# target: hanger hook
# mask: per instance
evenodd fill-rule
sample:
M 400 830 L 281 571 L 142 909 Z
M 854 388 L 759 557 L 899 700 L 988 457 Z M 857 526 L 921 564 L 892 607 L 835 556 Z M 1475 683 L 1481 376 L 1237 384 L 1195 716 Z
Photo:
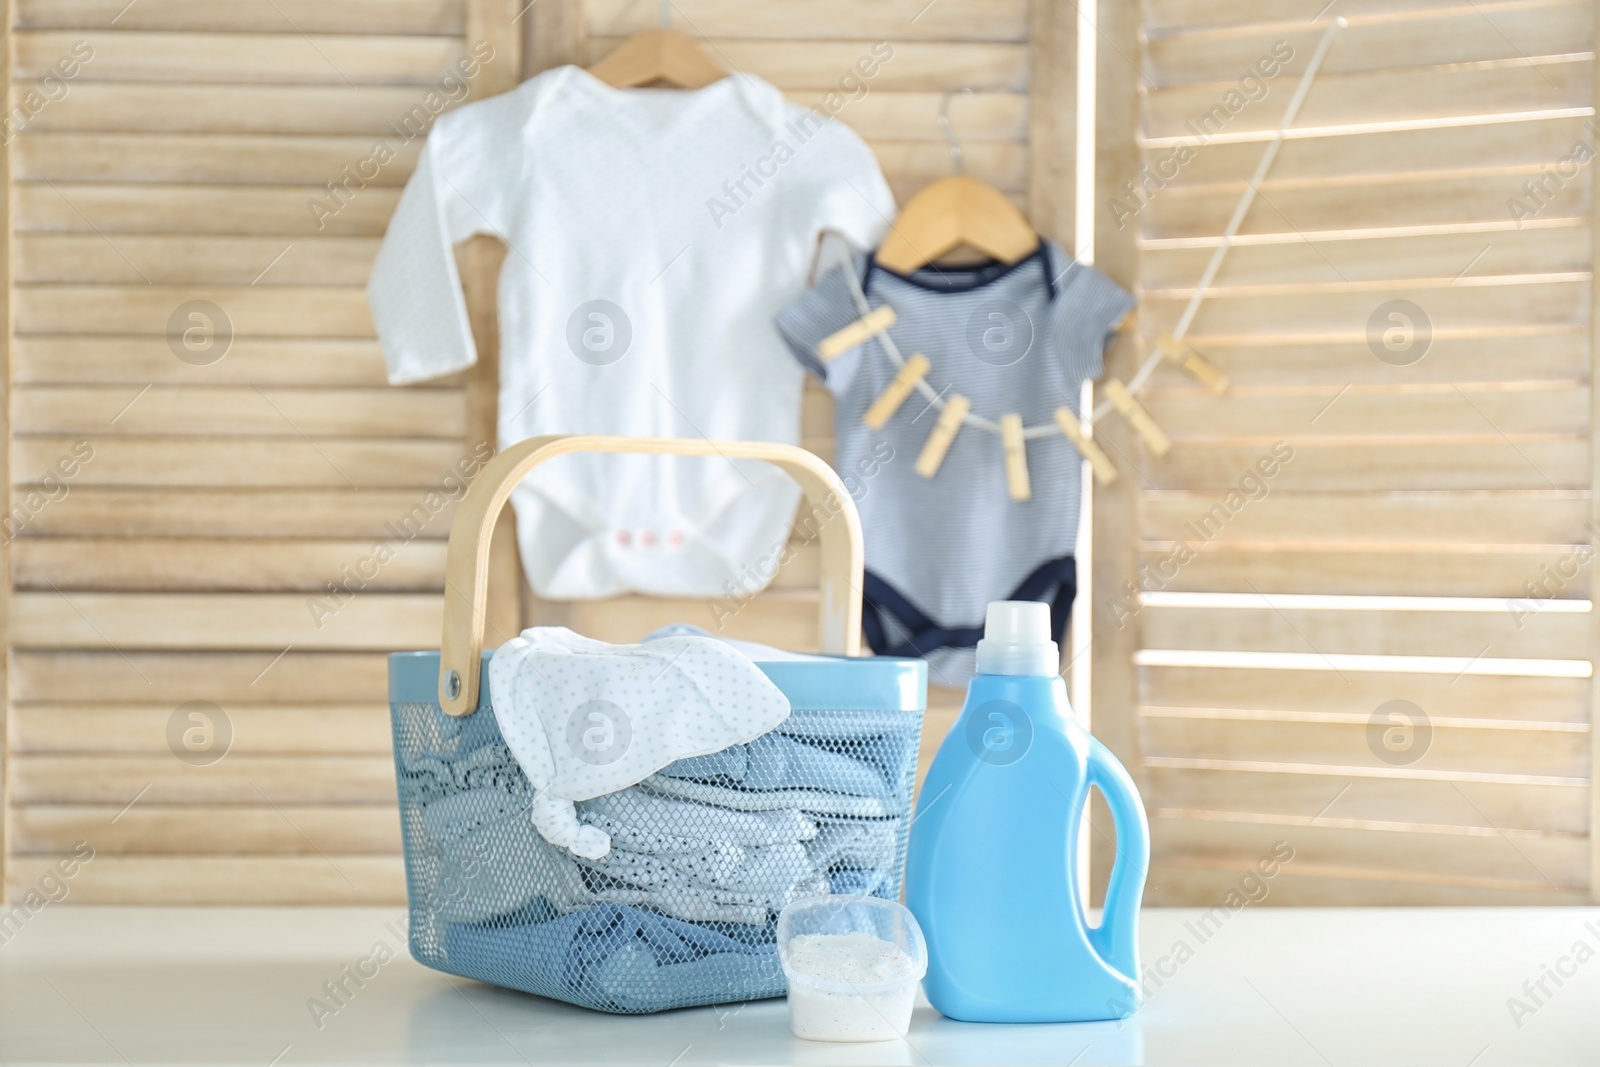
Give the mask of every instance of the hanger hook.
M 962 148 L 950 122 L 948 112 L 950 102 L 956 91 L 948 91 L 942 95 L 937 119 L 948 143 L 955 173 L 959 175 L 964 172 L 964 165 Z M 959 92 L 966 94 L 973 94 L 972 88 L 962 88 Z
M 670 22 L 671 0 L 659 0 L 658 7 L 659 28 L 664 30 L 670 28 Z

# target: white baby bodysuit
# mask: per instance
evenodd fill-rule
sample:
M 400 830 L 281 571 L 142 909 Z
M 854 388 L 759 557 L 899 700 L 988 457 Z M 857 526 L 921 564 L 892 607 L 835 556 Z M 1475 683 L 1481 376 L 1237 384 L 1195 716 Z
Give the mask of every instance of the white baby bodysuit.
M 639 645 L 610 645 L 559 627 L 535 627 L 506 642 L 491 657 L 489 669 L 491 704 L 503 739 L 535 789 L 530 818 L 544 838 L 581 856 L 597 860 L 610 849 L 610 838 L 600 827 L 580 824 L 573 801 L 590 799 L 632 786 L 677 760 L 707 754 L 750 741 L 781 724 L 791 712 L 788 699 L 749 658 L 723 641 L 697 634 L 652 637 Z
M 515 90 L 440 116 L 426 143 L 378 254 L 367 292 L 393 384 L 412 383 L 461 370 L 477 360 L 452 246 L 477 233 L 496 234 L 509 245 L 498 287 L 501 341 L 498 435 L 502 446 L 536 434 L 563 432 L 798 442 L 802 375 L 772 323 L 776 313 L 803 291 L 822 229 L 837 229 L 857 245 L 874 246 L 894 214 L 893 199 L 870 150 L 848 127 L 791 104 L 766 81 L 736 73 L 698 91 L 613 89 L 577 67 L 561 67 L 536 76 Z M 583 599 L 633 592 L 682 596 L 721 595 L 785 539 L 799 499 L 793 481 L 768 464 L 730 459 L 570 454 L 542 466 L 512 494 L 523 562 L 534 590 L 544 598 Z

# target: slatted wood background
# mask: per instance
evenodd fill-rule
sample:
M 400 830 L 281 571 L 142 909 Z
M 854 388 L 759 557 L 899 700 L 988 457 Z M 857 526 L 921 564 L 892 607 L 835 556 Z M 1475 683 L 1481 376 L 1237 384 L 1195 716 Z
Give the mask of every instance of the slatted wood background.
M 93 455 L 10 541 L 7 887 L 17 897 L 60 852 L 85 839 L 98 853 L 73 886 L 83 901 L 392 901 L 403 897 L 384 697 L 384 651 L 436 643 L 448 506 L 409 544 L 388 533 L 450 475 L 470 439 L 463 381 L 408 391 L 388 388 L 361 286 L 418 146 L 389 127 L 516 83 L 521 71 L 515 8 L 495 0 L 360 0 L 245 2 L 24 0 L 12 6 L 10 101 L 17 107 L 64 55 L 93 53 L 11 141 L 11 503 L 25 499 L 81 440 Z M 319 621 L 309 604 L 383 539 L 396 549 L 362 593 Z M 398 155 L 339 203 L 324 185 L 362 170 L 380 138 Z M 473 43 L 488 42 L 495 55 L 465 86 L 440 84 Z M 169 325 L 176 308 L 208 300 L 223 314 Z M 195 353 L 180 338 L 191 325 L 216 334 Z M 312 199 L 339 209 L 319 221 Z
M 1233 378 L 1232 392 L 1213 397 L 1168 368 L 1157 376 L 1148 406 L 1177 444 L 1163 460 L 1118 437 L 1141 475 L 1096 494 L 1096 724 L 1140 778 L 1151 812 L 1155 854 L 1150 899 L 1159 904 L 1219 899 L 1280 838 L 1296 848 L 1270 899 L 1285 903 L 1532 903 L 1588 901 L 1593 891 L 1593 557 L 1594 163 L 1564 164 L 1579 143 L 1595 148 L 1594 4 L 1556 0 L 1483 4 L 1401 0 L 1331 5 L 1348 19 L 1189 337 Z M 1146 0 L 1142 25 L 1126 13 L 1102 23 L 1099 261 L 1142 289 L 1141 328 L 1149 335 L 1174 323 L 1321 34 L 1305 4 Z M 1261 100 L 1228 109 L 1226 125 L 1118 228 L 1112 194 L 1195 136 L 1191 127 L 1281 40 L 1295 53 Z M 1431 347 L 1388 353 L 1370 318 L 1388 301 L 1410 301 L 1431 323 Z M 1224 499 L 1278 441 L 1294 449 L 1260 500 Z M 1383 705 L 1409 700 L 1432 730 L 1382 739 Z M 1129 578 L 1145 585 L 1142 606 L 1118 593 Z M 1139 355 L 1126 343 L 1113 364 L 1125 376 Z M 1186 541 L 1195 556 L 1178 567 L 1164 562 Z M 1221 501 L 1223 518 L 1197 535 L 1197 525 Z M 1538 209 L 1517 220 L 1510 200 Z
M 496 55 L 470 83 L 473 100 L 556 62 L 588 62 L 657 18 L 655 3 L 475 0 L 14 0 L 7 53 L 13 107 L 81 40 L 94 53 L 8 143 L 11 504 L 52 495 L 9 540 L 4 879 L 12 900 L 29 890 L 55 856 L 86 839 L 98 853 L 74 880 L 72 900 L 138 902 L 391 902 L 403 899 L 385 699 L 384 652 L 437 645 L 450 472 L 492 431 L 494 359 L 459 379 L 400 389 L 387 386 L 361 286 L 416 151 L 385 126 L 406 119 L 473 43 L 489 41 Z M 901 196 L 951 167 L 935 116 L 946 93 L 969 170 L 1013 193 L 1055 237 L 1070 241 L 1073 120 L 1071 9 L 1021 0 L 901 2 L 681 0 L 673 25 L 704 37 L 720 61 L 764 76 L 808 104 L 835 86 L 876 39 L 893 42 L 895 56 L 839 116 L 867 136 Z M 704 603 L 621 600 L 579 606 L 531 605 L 526 614 L 618 640 L 709 611 Z M 736 631 L 800 648 L 815 644 L 808 556 L 732 623 Z M 309 604 L 420 505 L 438 514 L 320 627 Z M 168 319 L 188 301 L 210 301 L 224 310 L 234 336 L 223 358 L 198 366 L 175 355 Z M 367 157 L 379 138 L 397 145 L 397 157 L 320 227 L 307 204 Z M 481 345 L 493 344 L 493 252 L 470 246 L 463 254 Z M 191 701 L 232 732 L 231 743 L 178 759 L 170 737 L 193 726 Z M 807 442 L 826 455 L 832 416 L 817 393 L 807 398 Z M 93 456 L 59 483 L 44 476 L 82 440 Z M 516 625 L 515 601 L 499 615 L 502 629 Z

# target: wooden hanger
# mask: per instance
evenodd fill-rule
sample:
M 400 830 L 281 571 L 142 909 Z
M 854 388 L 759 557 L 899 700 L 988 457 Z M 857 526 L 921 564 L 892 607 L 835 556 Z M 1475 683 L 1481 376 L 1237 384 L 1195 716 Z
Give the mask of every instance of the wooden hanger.
M 1003 263 L 1015 263 L 1038 248 L 1039 238 L 1024 216 L 1003 193 L 986 183 L 962 174 L 938 180 L 915 194 L 901 211 L 875 256 L 877 263 L 899 273 L 909 273 L 962 247 L 969 247 Z
M 1015 263 L 1037 249 L 1040 240 L 1032 226 L 1006 195 L 990 184 L 962 173 L 962 151 L 948 120 L 949 93 L 941 103 L 938 120 L 949 142 L 957 174 L 926 185 L 906 203 L 874 258 L 880 265 L 901 273 L 909 273 L 966 246 L 1002 263 Z
M 724 78 L 727 73 L 708 57 L 693 39 L 677 31 L 663 28 L 639 32 L 628 38 L 608 55 L 588 68 L 589 73 L 614 88 L 638 87 L 656 83 L 687 90 L 702 88 Z

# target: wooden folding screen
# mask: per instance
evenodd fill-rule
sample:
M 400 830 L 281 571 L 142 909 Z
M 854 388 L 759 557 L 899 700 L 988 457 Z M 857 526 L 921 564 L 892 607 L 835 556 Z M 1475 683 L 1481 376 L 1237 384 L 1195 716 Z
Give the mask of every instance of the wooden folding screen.
M 1233 380 L 1227 395 L 1211 396 L 1173 367 L 1160 371 L 1147 403 L 1177 445 L 1159 460 L 1113 429 L 1131 476 L 1096 493 L 1095 725 L 1132 767 L 1149 803 L 1155 847 L 1151 901 L 1214 904 L 1282 840 L 1295 852 L 1271 883 L 1269 900 L 1285 903 L 1526 903 L 1586 901 L 1593 890 L 1594 439 L 1593 390 L 1594 5 L 1586 2 L 1336 3 L 1313 25 L 1314 3 L 1151 0 L 1143 7 L 1102 3 L 1097 246 L 1102 267 L 1142 291 L 1140 322 L 1147 338 L 1174 325 L 1329 19 L 1348 17 L 1189 335 Z M 1118 347 L 1112 370 L 1126 377 L 1140 356 L 1131 342 Z
M 19 1 L 10 31 L 11 429 L 7 888 L 17 898 L 59 854 L 84 840 L 96 853 L 74 881 L 73 899 L 89 901 L 394 901 L 403 897 L 388 740 L 383 652 L 437 643 L 444 537 L 464 458 L 474 455 L 462 381 L 403 391 L 387 386 L 363 291 L 372 256 L 432 117 L 446 108 L 514 85 L 521 74 L 515 7 L 499 0 L 276 0 L 262 3 Z
M 494 359 L 459 379 L 400 389 L 386 385 L 362 289 L 379 239 L 434 113 L 506 88 L 545 65 L 593 59 L 658 16 L 653 2 L 550 0 L 13 0 L 8 45 L 12 126 L 8 125 L 10 470 L 5 887 L 14 900 L 80 840 L 96 851 L 74 880 L 71 900 L 133 902 L 388 902 L 403 899 L 385 699 L 384 652 L 437 645 L 445 536 L 462 474 L 493 434 Z M 764 76 L 805 104 L 827 100 L 871 142 L 900 196 L 952 168 L 936 116 L 944 99 L 968 169 L 1014 194 L 1049 234 L 1071 242 L 1074 13 L 1068 4 L 999 0 L 847 2 L 680 0 L 671 19 L 724 63 Z M 733 630 L 802 648 L 814 641 L 806 559 L 733 621 Z M 600 637 L 633 637 L 661 619 L 709 620 L 707 604 L 626 599 L 572 608 L 536 607 Z M 495 252 L 480 240 L 461 252 L 481 347 L 492 346 Z M 807 442 L 827 454 L 832 416 L 814 393 L 806 414 Z M 895 52 L 864 85 L 854 65 L 880 39 Z M 509 557 L 500 563 L 503 584 L 518 580 Z

